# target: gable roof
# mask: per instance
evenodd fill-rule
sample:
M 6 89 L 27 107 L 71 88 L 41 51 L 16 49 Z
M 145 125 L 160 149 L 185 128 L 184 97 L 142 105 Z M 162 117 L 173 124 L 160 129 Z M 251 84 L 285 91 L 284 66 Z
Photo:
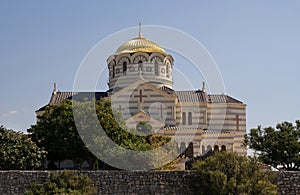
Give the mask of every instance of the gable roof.
M 121 95 L 123 95 L 127 93 L 128 92 L 132 92 L 134 88 L 135 89 L 142 85 L 145 85 L 143 86 L 153 90 L 154 91 L 160 94 L 166 98 L 170 98 L 174 99 L 174 95 L 172 93 L 168 93 L 165 91 L 161 90 L 161 89 L 156 87 L 148 82 L 142 78 L 139 79 L 131 84 L 123 88 L 122 89 L 115 92 L 110 95 L 112 98 L 117 97 Z
M 126 120 L 125 121 L 128 126 L 130 126 L 129 124 L 132 122 L 146 121 L 145 120 L 150 123 L 153 128 L 154 131 L 156 132 L 160 130 L 162 128 L 163 128 L 165 124 L 162 122 L 153 118 L 147 113 L 143 110 L 141 110 L 139 111 L 131 117 Z

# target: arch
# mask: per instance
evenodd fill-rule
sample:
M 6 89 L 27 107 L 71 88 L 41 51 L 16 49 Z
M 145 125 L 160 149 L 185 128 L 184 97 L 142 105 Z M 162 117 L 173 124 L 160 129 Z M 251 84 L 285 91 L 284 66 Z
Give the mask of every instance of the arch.
M 149 61 L 150 63 L 154 63 L 153 60 L 153 58 L 157 58 L 155 59 L 159 58 L 161 62 L 159 63 L 163 63 L 165 56 L 162 55 L 162 54 L 155 52 L 153 52 L 149 57 Z
M 182 112 L 182 125 L 186 125 L 186 112 Z
M 132 62 L 132 60 L 130 54 L 124 53 L 123 54 L 119 54 L 115 59 L 116 63 L 120 65 L 122 65 L 125 59 L 127 62 L 127 64 L 131 64 Z M 122 57 L 122 61 L 120 61 L 121 59 Z
M 188 112 L 188 125 L 192 125 L 192 112 Z
M 212 150 L 212 149 L 211 145 L 208 145 L 207 148 L 207 152 Z
M 173 65 L 174 60 L 172 56 L 170 55 L 168 55 L 164 58 L 163 63 L 166 64 Z
M 109 66 L 111 63 L 115 63 L 115 55 L 112 55 L 108 57 L 106 61 Z
M 219 152 L 219 146 L 217 145 L 214 146 L 214 151 L 217 152 Z
M 226 146 L 224 145 L 221 146 L 221 151 L 226 151 Z
M 138 61 L 141 60 L 144 62 L 142 63 L 147 63 L 149 60 L 149 54 L 141 52 L 136 52 L 138 53 L 134 53 L 131 57 L 131 59 L 132 63 L 137 64 Z

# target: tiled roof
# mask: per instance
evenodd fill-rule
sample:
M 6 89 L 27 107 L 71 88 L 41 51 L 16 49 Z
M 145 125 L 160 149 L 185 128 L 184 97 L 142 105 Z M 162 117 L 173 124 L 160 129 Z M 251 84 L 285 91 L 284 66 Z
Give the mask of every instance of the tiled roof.
M 62 102 L 63 100 L 68 99 L 73 99 L 77 101 L 91 100 L 94 99 L 99 100 L 100 98 L 107 97 L 107 92 L 57 92 L 56 94 L 52 94 L 49 104 L 58 104 Z
M 223 134 L 227 134 L 232 133 L 228 130 L 224 130 L 208 129 L 203 129 L 202 132 L 204 134 L 218 134 L 222 133 Z M 195 129 L 193 128 L 187 128 L 175 126 L 168 126 L 164 127 L 164 130 L 182 130 Z
M 175 93 L 178 98 L 179 102 L 207 102 L 207 98 L 205 93 L 199 90 L 197 91 L 175 91 Z
M 213 95 L 215 94 L 208 95 L 204 92 L 200 90 L 194 91 L 193 90 L 189 91 L 175 91 L 165 86 L 164 86 L 159 89 L 171 95 L 176 95 L 180 103 L 181 102 L 197 102 L 220 103 L 235 103 L 242 104 L 242 102 L 234 98 L 227 95 L 222 94 L 220 95 Z M 101 98 L 106 97 L 108 96 L 108 92 L 59 92 L 59 91 L 54 94 L 53 93 L 50 99 L 49 104 L 58 104 L 62 102 L 63 100 L 68 99 L 73 99 L 77 101 L 91 100 L 94 99 L 98 100 Z M 46 107 L 45 106 L 41 108 L 38 110 L 42 110 Z
M 242 102 L 238 100 L 227 95 L 222 94 L 220 95 L 208 95 L 208 101 L 211 103 L 237 103 L 242 104 Z
M 63 100 L 67 99 L 71 99 L 72 96 L 78 93 L 76 92 L 56 92 L 56 94 L 52 94 L 51 98 L 50 99 L 49 104 L 58 104 L 62 102 Z
M 90 100 L 94 99 L 99 100 L 100 98 L 107 97 L 107 92 L 57 92 L 54 94 L 53 92 L 48 104 L 60 104 L 63 100 L 70 99 L 70 100 L 73 99 L 77 101 L 81 101 Z M 47 105 L 46 105 L 36 110 L 38 111 L 44 111 Z
M 174 90 L 168 87 L 164 86 L 160 87 L 159 89 L 170 95 L 174 95 Z
M 107 93 L 108 92 L 80 92 L 78 93 L 73 96 L 72 95 L 72 99 L 78 101 L 93 100 L 93 99 L 98 100 L 100 99 L 108 96 Z
M 179 101 L 182 102 L 201 102 L 216 103 L 235 103 L 242 104 L 242 102 L 234 98 L 227 95 L 221 94 L 222 95 L 207 94 L 200 90 L 194 91 L 190 90 L 192 91 L 175 91 L 176 96 L 177 96 Z

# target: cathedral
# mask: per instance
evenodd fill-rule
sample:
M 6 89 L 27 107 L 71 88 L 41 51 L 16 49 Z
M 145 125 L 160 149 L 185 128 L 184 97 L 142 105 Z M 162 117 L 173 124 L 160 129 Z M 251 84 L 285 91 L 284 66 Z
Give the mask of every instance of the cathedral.
M 206 89 L 205 82 L 202 83 L 201 89 L 194 90 L 178 91 L 173 88 L 173 79 L 172 74 L 173 66 L 175 66 L 173 57 L 164 50 L 161 46 L 154 42 L 145 38 L 139 33 L 138 37 L 122 44 L 107 60 L 107 66 L 109 74 L 108 90 L 104 92 L 63 92 L 56 90 L 56 83 L 48 104 L 52 105 L 59 104 L 66 99 L 78 99 L 78 97 L 85 97 L 91 95 L 97 99 L 103 98 L 108 101 L 111 101 L 113 109 L 121 114 L 128 127 L 137 129 L 140 122 L 145 122 L 151 125 L 155 133 L 172 137 L 177 143 L 179 152 L 186 157 L 198 156 L 204 154 L 208 151 L 232 150 L 236 152 L 240 155 L 246 155 L 246 148 L 242 147 L 244 136 L 246 133 L 246 104 L 226 94 L 209 94 Z M 36 115 L 41 115 L 45 108 L 45 106 L 36 111 Z

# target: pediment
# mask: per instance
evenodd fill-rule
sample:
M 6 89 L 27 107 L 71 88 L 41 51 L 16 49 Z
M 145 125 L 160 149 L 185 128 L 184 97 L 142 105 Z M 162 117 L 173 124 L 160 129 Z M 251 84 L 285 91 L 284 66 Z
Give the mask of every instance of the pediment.
M 171 95 L 157 88 L 153 85 L 151 84 L 146 80 L 142 78 L 140 78 L 140 79 L 133 83 L 120 90 L 117 91 L 110 96 L 111 100 L 112 99 L 119 97 L 119 96 L 124 97 L 127 95 L 127 96 L 131 96 L 134 91 L 136 91 L 141 88 L 148 90 L 146 91 L 150 91 L 153 93 L 161 95 L 162 98 L 175 99 L 174 96 Z
M 147 113 L 141 110 L 142 111 L 137 112 L 136 114 L 125 121 L 127 126 L 130 128 L 136 128 L 137 124 L 139 124 L 141 122 L 146 122 L 151 125 L 154 132 L 158 132 L 160 130 L 164 127 L 164 123 L 155 119 L 150 117 Z

